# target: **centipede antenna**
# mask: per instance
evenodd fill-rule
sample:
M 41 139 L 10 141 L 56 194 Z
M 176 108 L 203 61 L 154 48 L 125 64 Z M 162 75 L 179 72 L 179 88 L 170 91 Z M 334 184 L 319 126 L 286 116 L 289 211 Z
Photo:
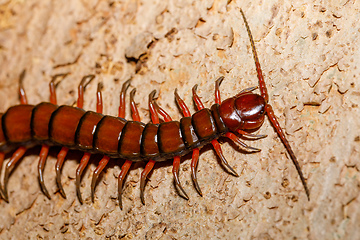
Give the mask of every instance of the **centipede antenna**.
M 292 161 L 295 166 L 307 196 L 308 200 L 310 200 L 310 193 L 305 180 L 299 164 L 295 155 L 291 148 L 289 143 L 286 138 L 284 133 L 281 128 L 273 111 L 271 105 L 267 104 L 265 107 L 266 112 L 271 123 L 280 138 L 286 149 L 289 154 Z M 248 34 L 250 40 L 257 73 L 261 95 L 265 100 L 268 104 L 268 94 L 265 82 L 263 76 L 257 53 L 254 42 L 252 34 L 249 26 L 243 11 L 240 9 Z
M 268 101 L 268 94 L 266 86 L 260 64 L 255 46 L 252 34 L 249 26 L 243 11 L 240 8 L 240 11 L 244 20 L 245 25 L 247 30 L 250 41 L 256 68 L 257 72 L 258 80 L 259 80 L 259 84 L 261 95 L 266 101 L 267 103 Z
M 271 105 L 267 104 L 265 108 L 269 119 L 272 125 L 273 126 L 284 145 L 287 151 L 288 152 L 293 163 L 294 164 L 299 176 L 306 193 L 308 199 L 310 202 L 310 193 L 301 169 L 296 157 L 292 149 L 291 148 L 289 143 L 286 138 L 284 133 L 281 128 L 274 113 L 272 108 Z

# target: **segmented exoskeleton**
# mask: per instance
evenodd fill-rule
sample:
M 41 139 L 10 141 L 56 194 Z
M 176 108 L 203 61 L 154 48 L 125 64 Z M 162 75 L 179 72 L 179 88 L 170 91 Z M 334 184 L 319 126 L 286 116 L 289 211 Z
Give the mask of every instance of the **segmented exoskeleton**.
M 250 40 L 259 82 L 260 95 L 252 93 L 257 87 L 245 89 L 233 97 L 221 102 L 219 87 L 224 78 L 220 77 L 216 82 L 215 89 L 215 104 L 209 109 L 204 107 L 196 92 L 197 86 L 192 89 L 194 101 L 198 111 L 191 115 L 187 107 L 175 89 L 175 99 L 184 116 L 180 121 L 173 121 L 169 115 L 157 104 L 154 98 L 156 91 L 151 92 L 149 96 L 149 106 L 152 123 L 141 123 L 134 99 L 135 89 L 130 93 L 130 98 L 133 122 L 125 119 L 125 94 L 130 85 L 130 80 L 124 83 L 120 95 L 120 104 L 118 117 L 103 115 L 102 108 L 101 85 L 98 85 L 97 96 L 97 112 L 83 110 L 83 94 L 87 79 L 92 80 L 95 76 L 91 75 L 84 77 L 79 86 L 77 107 L 56 105 L 56 99 L 54 79 L 50 82 L 50 102 L 44 102 L 34 106 L 27 104 L 26 95 L 22 85 L 23 73 L 20 78 L 20 93 L 21 105 L 11 107 L 4 114 L 0 114 L 0 167 L 4 159 L 4 152 L 17 148 L 5 168 L 4 186 L 1 191 L 3 198 L 8 202 L 7 185 L 9 174 L 28 148 L 38 144 L 42 144 L 39 163 L 39 179 L 41 187 L 46 196 L 51 198 L 44 184 L 43 172 L 50 145 L 62 146 L 56 165 L 56 180 L 62 196 L 66 197 L 61 183 L 60 172 L 67 153 L 70 148 L 85 152 L 76 173 L 76 186 L 79 202 L 83 203 L 80 191 L 80 179 L 92 153 L 104 155 L 94 172 L 91 187 L 93 201 L 97 178 L 110 159 L 120 158 L 126 159 L 118 179 L 119 204 L 122 208 L 121 198 L 124 179 L 132 163 L 139 161 L 146 161 L 147 163 L 141 175 L 140 188 L 142 202 L 144 203 L 144 191 L 146 178 L 156 162 L 164 161 L 173 158 L 173 173 L 176 185 L 180 193 L 184 198 L 189 199 L 180 183 L 179 176 L 180 157 L 192 151 L 191 172 L 195 187 L 200 195 L 202 195 L 196 176 L 196 171 L 199 155 L 199 150 L 202 146 L 211 143 L 226 170 L 234 176 L 239 176 L 227 162 L 223 155 L 217 139 L 222 136 L 226 137 L 252 151 L 260 151 L 243 143 L 235 133 L 260 139 L 266 135 L 254 135 L 248 132 L 260 127 L 263 123 L 266 114 L 286 148 L 297 170 L 308 198 L 309 191 L 296 158 L 275 116 L 271 106 L 268 102 L 268 95 L 251 32 L 243 12 L 240 10 L 243 17 Z M 159 122 L 159 114 L 163 117 L 164 122 Z

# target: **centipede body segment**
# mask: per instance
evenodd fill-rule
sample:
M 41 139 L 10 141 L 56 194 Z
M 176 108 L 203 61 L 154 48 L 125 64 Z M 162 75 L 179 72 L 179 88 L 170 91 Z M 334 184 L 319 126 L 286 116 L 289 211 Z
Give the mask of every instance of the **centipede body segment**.
M 141 122 L 134 98 L 135 94 L 135 88 L 130 92 L 130 103 L 133 120 L 125 120 L 125 96 L 130 84 L 130 79 L 123 84 L 120 94 L 120 105 L 117 117 L 102 115 L 102 105 L 101 84 L 98 85 L 96 112 L 83 110 L 83 98 L 85 87 L 96 76 L 90 75 L 83 78 L 78 89 L 77 107 L 57 105 L 54 80 L 58 77 L 64 77 L 64 75 L 55 76 L 50 83 L 50 102 L 45 102 L 35 105 L 28 105 L 26 94 L 22 84 L 26 72 L 21 73 L 19 89 L 21 104 L 10 108 L 4 113 L 0 115 L 0 168 L 3 163 L 5 152 L 16 149 L 5 167 L 4 185 L 0 187 L 2 198 L 8 201 L 7 184 L 9 176 L 15 165 L 21 158 L 27 149 L 35 145 L 42 145 L 40 153 L 38 169 L 40 186 L 45 195 L 50 199 L 51 197 L 44 183 L 43 172 L 50 146 L 56 145 L 62 147 L 58 155 L 55 167 L 56 173 L 56 181 L 61 194 L 65 199 L 66 195 L 61 183 L 61 170 L 69 149 L 82 150 L 84 154 L 76 171 L 76 189 L 79 200 L 83 204 L 80 188 L 81 176 L 93 153 L 104 155 L 94 172 L 91 187 L 91 197 L 94 202 L 96 182 L 101 172 L 110 161 L 120 158 L 125 160 L 118 178 L 118 196 L 120 209 L 122 206 L 122 193 L 125 178 L 133 162 L 143 161 L 147 162 L 140 179 L 140 194 L 141 200 L 144 204 L 144 192 L 147 176 L 157 162 L 173 159 L 173 172 L 175 183 L 180 195 L 188 200 L 188 196 L 181 184 L 179 178 L 180 157 L 192 151 L 191 174 L 196 189 L 201 196 L 203 194 L 197 181 L 196 170 L 199 158 L 199 149 L 205 145 L 211 144 L 225 169 L 234 176 L 239 176 L 225 159 L 218 141 L 218 137 L 226 137 L 245 148 L 256 153 L 259 149 L 248 146 L 237 135 L 243 135 L 256 138 L 267 137 L 263 135 L 255 135 L 248 132 L 260 128 L 263 123 L 266 115 L 279 136 L 296 168 L 309 200 L 309 191 L 297 160 L 284 134 L 268 101 L 268 94 L 253 40 L 248 24 L 242 10 L 241 11 L 250 40 L 259 82 L 260 95 L 253 93 L 256 88 L 247 88 L 231 98 L 221 101 L 219 86 L 225 77 L 220 77 L 215 83 L 215 104 L 209 108 L 205 108 L 196 92 L 197 86 L 192 89 L 193 98 L 197 111 L 192 115 L 184 102 L 175 89 L 175 99 L 184 117 L 177 121 L 172 119 L 155 101 L 155 90 L 149 94 L 149 107 L 152 121 L 146 124 Z M 160 123 L 159 115 L 165 120 Z

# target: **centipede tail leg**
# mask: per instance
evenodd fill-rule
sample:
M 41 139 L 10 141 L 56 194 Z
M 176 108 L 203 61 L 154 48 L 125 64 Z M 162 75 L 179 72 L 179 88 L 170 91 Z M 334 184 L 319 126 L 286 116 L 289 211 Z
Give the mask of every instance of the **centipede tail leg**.
M 122 208 L 122 198 L 123 186 L 125 178 L 132 164 L 132 161 L 128 160 L 126 160 L 121 169 L 121 171 L 118 178 L 118 196 L 119 206 L 121 210 Z M 120 96 L 120 101 L 119 112 L 118 116 L 122 118 L 126 117 L 125 116 L 125 94 L 126 90 L 129 86 L 130 82 L 130 80 L 129 80 L 124 83 Z M 130 94 L 130 98 L 131 106 L 132 117 L 134 121 L 139 121 L 140 123 L 140 118 L 138 110 L 136 104 L 134 100 L 134 96 L 136 89 L 133 89 Z
M 88 164 L 91 154 L 87 152 L 85 152 L 76 171 L 76 190 L 78 197 L 80 203 L 83 204 L 83 201 L 80 188 L 81 181 L 81 177 L 84 170 Z M 97 90 L 97 94 L 96 92 L 97 97 L 96 112 L 98 113 L 102 113 L 103 109 L 102 95 L 101 91 L 102 87 L 102 83 L 98 83 Z
M 216 139 L 215 139 L 211 141 L 211 143 L 218 157 L 219 157 L 222 164 L 228 173 L 232 174 L 232 175 L 237 177 L 239 176 L 236 172 L 229 164 L 223 155 L 221 147 L 219 143 Z M 204 108 L 204 107 L 199 97 L 196 92 L 197 86 L 198 85 L 195 85 L 192 90 L 193 94 L 193 99 L 198 110 L 200 110 Z M 222 78 L 219 78 L 216 83 L 215 96 L 217 103 L 221 103 L 219 88 L 219 86 L 222 80 Z
M 27 149 L 26 147 L 22 146 L 15 151 L 9 161 L 6 165 L 4 177 L 4 183 L 3 194 L 2 192 L 5 201 L 8 202 L 7 183 L 10 175 L 17 162 L 20 160 L 25 153 Z M 22 104 L 26 104 L 28 103 L 25 90 L 23 84 L 23 80 L 25 76 L 26 72 L 24 69 L 20 75 L 19 82 L 19 91 L 20 103 Z
M 197 169 L 199 157 L 199 148 L 194 148 L 192 152 L 192 158 L 190 166 L 191 168 L 191 174 L 192 180 L 196 189 L 200 196 L 202 196 L 202 192 L 199 186 L 197 179 Z M 191 115 L 189 110 L 185 103 L 180 97 L 177 92 L 177 89 L 175 89 L 175 93 L 174 91 L 176 101 L 178 105 L 181 109 L 184 116 L 185 117 L 190 117 Z

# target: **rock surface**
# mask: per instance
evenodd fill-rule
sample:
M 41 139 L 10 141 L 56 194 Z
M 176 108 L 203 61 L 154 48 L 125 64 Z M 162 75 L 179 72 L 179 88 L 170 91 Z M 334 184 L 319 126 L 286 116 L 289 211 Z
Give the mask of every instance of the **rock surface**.
M 78 84 L 83 76 L 94 73 L 97 78 L 86 88 L 84 109 L 94 110 L 96 103 L 95 95 L 97 82 L 103 82 L 104 114 L 117 115 L 119 93 L 123 82 L 132 77 L 131 88 L 137 89 L 135 98 L 144 122 L 149 122 L 147 102 L 149 92 L 154 89 L 158 92 L 158 103 L 175 119 L 182 117 L 175 104 L 173 92 L 176 87 L 192 111 L 191 88 L 198 83 L 198 92 L 206 107 L 214 103 L 214 81 L 220 76 L 226 77 L 221 86 L 222 100 L 231 97 L 243 89 L 258 85 L 255 68 L 248 37 L 239 9 L 244 10 L 254 37 L 272 106 L 299 161 L 311 193 L 311 201 L 307 199 L 296 171 L 283 146 L 267 119 L 258 132 L 269 137 L 256 141 L 246 141 L 249 145 L 263 149 L 258 153 L 248 153 L 226 140 L 221 140 L 225 157 L 241 177 L 235 178 L 224 171 L 210 146 L 202 148 L 198 170 L 199 184 L 203 192 L 203 198 L 198 195 L 191 180 L 189 156 L 181 164 L 180 179 L 190 198 L 188 202 L 178 195 L 173 183 L 171 161 L 156 165 L 146 186 L 145 195 L 146 204 L 142 205 L 139 196 L 139 178 L 145 164 L 134 164 L 126 180 L 123 196 L 123 211 L 119 209 L 117 199 L 117 180 L 123 160 L 114 160 L 105 170 L 97 186 L 95 203 L 91 203 L 90 188 L 92 173 L 100 159 L 96 156 L 84 173 L 81 189 L 85 202 L 82 206 L 76 197 L 75 186 L 75 171 L 81 157 L 79 152 L 71 153 L 64 165 L 62 177 L 67 199 L 61 197 L 56 186 L 54 166 L 58 148 L 52 150 L 45 169 L 45 180 L 52 199 L 47 199 L 40 189 L 37 178 L 38 148 L 31 149 L 11 175 L 8 185 L 10 204 L 0 198 L 0 239 L 266 239 L 356 239 L 360 234 L 360 160 L 360 73 L 359 69 L 360 35 L 359 19 L 360 3 L 355 1 L 283 1 L 279 0 L 259 1 L 195 1 L 126 0 L 122 1 L 69 1 L 65 4 L 60 1 L 31 0 L 27 1 L 0 1 L 0 113 L 19 103 L 17 93 L 19 76 L 23 69 L 27 71 L 24 83 L 30 103 L 35 104 L 49 99 L 48 84 L 54 74 L 70 73 L 57 87 L 58 104 L 72 105 L 76 101 Z M 3 179 L 4 165 L 0 174 Z

